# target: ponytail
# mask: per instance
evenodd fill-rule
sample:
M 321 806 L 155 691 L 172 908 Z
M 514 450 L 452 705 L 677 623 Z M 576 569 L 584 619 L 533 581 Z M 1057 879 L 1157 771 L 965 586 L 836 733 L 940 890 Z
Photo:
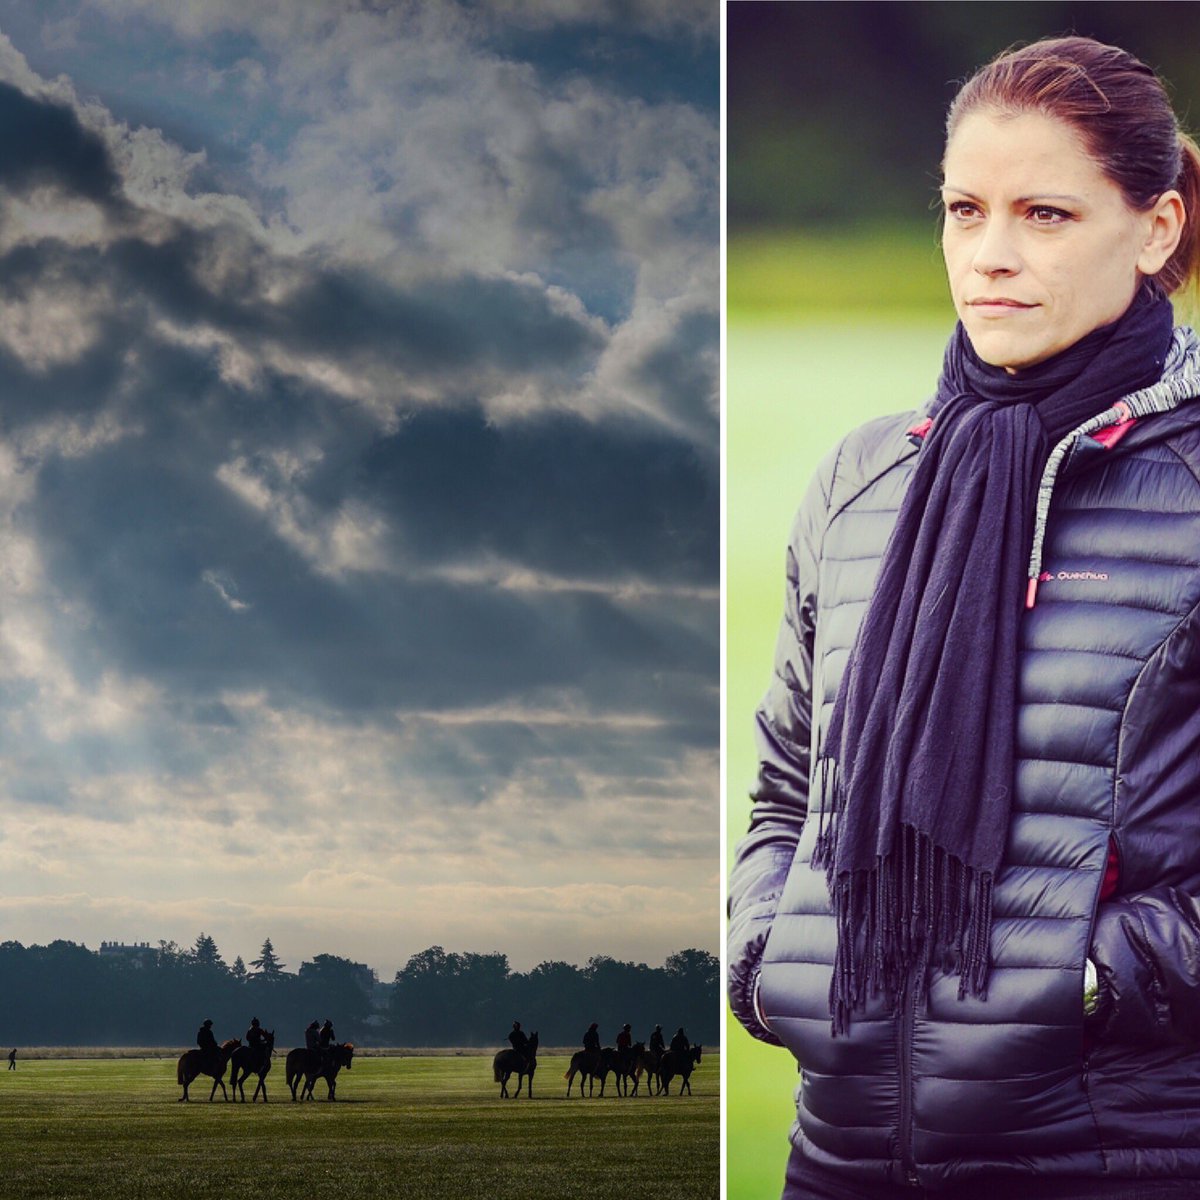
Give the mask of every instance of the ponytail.
M 1166 294 L 1182 293 L 1182 298 L 1195 305 L 1200 298 L 1200 148 L 1192 137 L 1181 130 L 1179 134 L 1181 165 L 1175 187 L 1182 197 L 1185 213 L 1185 224 L 1179 244 L 1157 277 Z

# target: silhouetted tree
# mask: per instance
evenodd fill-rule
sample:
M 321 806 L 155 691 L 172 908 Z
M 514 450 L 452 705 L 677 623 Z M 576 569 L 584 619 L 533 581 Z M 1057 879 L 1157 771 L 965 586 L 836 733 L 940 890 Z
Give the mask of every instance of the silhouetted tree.
M 301 963 L 298 974 L 301 1001 L 313 1012 L 328 1015 L 334 1022 L 340 1038 L 359 1039 L 367 1028 L 367 1022 L 373 1013 L 371 994 L 378 978 L 370 967 L 335 955 L 319 954 L 313 960 Z
M 194 965 L 200 968 L 224 972 L 228 970 L 215 941 L 210 935 L 200 932 L 190 953 L 190 958 Z
M 283 974 L 285 965 L 278 958 L 269 937 L 264 940 L 259 958 L 252 961 L 250 965 L 255 968 L 258 975 L 264 979 L 271 980 L 278 978 Z

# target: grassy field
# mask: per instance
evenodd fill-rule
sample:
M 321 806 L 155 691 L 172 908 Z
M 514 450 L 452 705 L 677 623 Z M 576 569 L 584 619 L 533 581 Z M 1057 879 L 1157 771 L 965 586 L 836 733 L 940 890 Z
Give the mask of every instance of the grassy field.
M 192 1086 L 193 1103 L 179 1104 L 174 1059 L 20 1059 L 16 1072 L 0 1072 L 0 1196 L 5 1200 L 159 1200 L 167 1196 L 188 1200 L 231 1196 L 352 1198 L 407 1197 L 419 1200 L 481 1196 L 492 1200 L 576 1197 L 719 1196 L 719 1055 L 706 1056 L 692 1077 L 693 1096 L 565 1099 L 566 1057 L 546 1056 L 539 1061 L 534 1099 L 501 1100 L 491 1078 L 491 1056 L 362 1058 L 338 1078 L 338 1102 L 291 1103 L 280 1056 L 268 1078 L 270 1104 L 206 1102 L 211 1080 L 201 1076 Z
M 849 430 L 875 416 L 921 405 L 933 389 L 953 314 L 841 313 L 784 312 L 751 314 L 730 312 L 727 336 L 727 669 L 725 701 L 727 716 L 727 835 L 730 848 L 745 832 L 750 808 L 747 796 L 757 772 L 751 717 L 769 681 L 774 643 L 783 601 L 785 548 L 793 516 L 818 461 Z M 795 1115 L 792 1093 L 797 1081 L 795 1062 L 787 1052 L 755 1042 L 730 1018 L 724 1042 L 727 1059 L 727 1200 L 778 1200 L 788 1151 L 786 1133 Z

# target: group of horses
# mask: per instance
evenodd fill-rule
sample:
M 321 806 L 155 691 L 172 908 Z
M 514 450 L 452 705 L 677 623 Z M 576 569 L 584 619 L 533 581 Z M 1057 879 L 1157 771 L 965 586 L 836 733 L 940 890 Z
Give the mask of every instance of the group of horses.
M 668 1095 L 671 1082 L 680 1077 L 679 1094 L 691 1094 L 690 1077 L 695 1067 L 701 1061 L 702 1045 L 695 1045 L 686 1050 L 650 1051 L 640 1041 L 627 1050 L 607 1047 L 597 1050 L 579 1050 L 572 1055 L 569 1068 L 564 1077 L 568 1082 L 567 1097 L 571 1095 L 575 1079 L 579 1078 L 579 1096 L 583 1096 L 584 1081 L 588 1082 L 588 1095 L 593 1097 L 596 1080 L 600 1082 L 600 1096 L 604 1097 L 608 1076 L 613 1074 L 618 1094 L 637 1096 L 642 1076 L 646 1076 L 648 1094 Z M 524 1050 L 509 1049 L 498 1051 L 493 1060 L 494 1081 L 500 1084 L 500 1097 L 517 1098 L 527 1078 L 527 1097 L 533 1097 L 533 1080 L 537 1065 L 538 1035 L 535 1031 Z M 516 1091 L 510 1093 L 508 1084 L 515 1074 L 517 1081 Z
M 216 1056 L 206 1055 L 198 1048 L 186 1051 L 178 1060 L 177 1080 L 184 1090 L 179 1102 L 189 1101 L 189 1087 L 200 1074 L 214 1078 L 209 1100 L 213 1102 L 218 1085 L 226 1101 L 231 1100 L 224 1079 L 228 1068 L 234 1100 L 245 1102 L 244 1082 L 253 1074 L 259 1079 L 251 1098 L 253 1104 L 261 1095 L 263 1102 L 267 1102 L 266 1075 L 271 1071 L 275 1037 L 273 1031 L 265 1031 L 262 1041 L 256 1046 L 244 1044 L 240 1038 L 228 1039 L 219 1046 Z M 290 1050 L 285 1059 L 286 1081 L 293 1101 L 313 1098 L 313 1089 L 317 1079 L 323 1078 L 327 1085 L 329 1102 L 336 1100 L 336 1078 L 342 1068 L 351 1069 L 354 1049 L 353 1042 L 332 1045 L 327 1051 L 311 1050 L 301 1047 Z

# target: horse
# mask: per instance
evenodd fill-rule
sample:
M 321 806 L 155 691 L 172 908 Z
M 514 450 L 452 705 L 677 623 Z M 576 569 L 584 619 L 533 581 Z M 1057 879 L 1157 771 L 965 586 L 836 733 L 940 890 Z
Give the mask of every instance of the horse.
M 313 1051 L 301 1046 L 288 1052 L 285 1062 L 286 1082 L 291 1091 L 292 1099 L 313 1099 L 313 1089 L 317 1078 L 324 1078 L 327 1084 L 329 1102 L 336 1099 L 336 1076 L 341 1068 L 351 1069 L 354 1049 L 353 1043 L 334 1044 L 325 1051 L 319 1050 Z M 296 1091 L 302 1077 L 305 1083 L 298 1098 Z
M 504 1098 L 509 1096 L 507 1085 L 510 1078 L 515 1073 L 519 1079 L 516 1092 L 512 1094 L 512 1098 L 519 1096 L 524 1078 L 527 1074 L 529 1080 L 527 1094 L 528 1098 L 532 1098 L 533 1077 L 536 1070 L 536 1057 L 538 1046 L 538 1034 L 535 1030 L 528 1041 L 523 1052 L 514 1048 L 498 1051 L 494 1057 L 493 1064 L 494 1081 L 501 1085 L 500 1096 Z
M 633 1096 L 638 1095 L 641 1077 L 645 1072 L 648 1082 L 648 1088 L 652 1091 L 656 1077 L 657 1065 L 655 1057 L 645 1046 L 643 1042 L 636 1042 L 630 1050 L 631 1061 L 630 1066 L 630 1072 L 633 1082 L 632 1088 L 629 1094 Z
M 614 1074 L 618 1096 L 630 1095 L 630 1080 L 633 1079 L 633 1095 L 637 1091 L 638 1052 L 644 1053 L 642 1042 L 625 1049 L 616 1049 L 612 1052 L 609 1060 Z
M 599 1077 L 601 1084 L 600 1096 L 603 1097 L 608 1074 L 615 1069 L 615 1061 L 616 1051 L 611 1047 L 606 1047 L 600 1050 L 579 1050 L 572 1055 L 568 1072 L 564 1076 L 568 1083 L 567 1097 L 570 1096 L 574 1078 L 577 1073 L 580 1077 L 580 1096 L 583 1096 L 583 1083 L 586 1078 L 589 1084 L 589 1096 L 594 1095 L 594 1082 Z
M 661 1094 L 669 1094 L 669 1084 L 676 1074 L 681 1078 L 680 1096 L 685 1090 L 691 1095 L 690 1077 L 695 1065 L 701 1061 L 702 1047 L 699 1043 L 681 1054 L 677 1051 L 668 1050 L 663 1056 L 659 1068 L 659 1077 L 661 1088 Z
M 271 1059 L 273 1055 L 275 1035 L 273 1030 L 265 1032 L 263 1043 L 257 1046 L 244 1045 L 235 1049 L 231 1057 L 231 1072 L 230 1079 L 235 1101 L 239 1098 L 245 1103 L 244 1080 L 252 1073 L 258 1075 L 258 1083 L 252 1096 L 252 1103 L 257 1100 L 260 1090 L 265 1104 L 267 1101 L 267 1092 L 264 1079 L 271 1068 Z
M 210 1103 L 214 1099 L 217 1086 L 221 1087 L 225 1101 L 230 1099 L 224 1083 L 225 1070 L 234 1051 L 242 1045 L 240 1037 L 226 1040 L 220 1045 L 216 1062 L 209 1058 L 198 1048 L 187 1050 L 180 1056 L 177 1066 L 177 1082 L 183 1087 L 183 1093 L 179 1100 L 184 1103 L 190 1100 L 188 1092 L 191 1083 L 201 1074 L 206 1074 L 215 1079 L 210 1094 Z

